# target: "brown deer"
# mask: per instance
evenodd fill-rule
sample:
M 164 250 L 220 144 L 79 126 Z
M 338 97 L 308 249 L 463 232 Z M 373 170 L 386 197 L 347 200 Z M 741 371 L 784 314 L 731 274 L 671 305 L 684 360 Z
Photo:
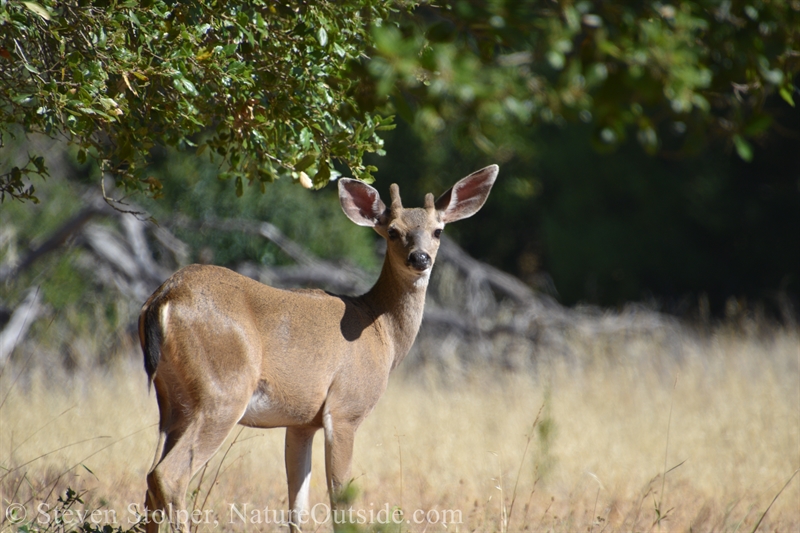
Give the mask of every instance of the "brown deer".
M 191 479 L 215 453 L 236 424 L 262 428 L 286 427 L 285 460 L 289 494 L 289 520 L 292 530 L 299 529 L 309 505 L 312 442 L 317 429 L 324 429 L 327 484 L 333 506 L 350 479 L 354 434 L 386 389 L 390 372 L 403 360 L 415 339 L 421 323 L 426 290 L 445 224 L 474 215 L 486 201 L 499 170 L 495 164 L 463 178 L 437 200 L 429 192 L 423 208 L 403 208 L 397 185 L 391 185 L 391 205 L 387 208 L 375 189 L 355 179 L 339 179 L 339 197 L 344 213 L 357 225 L 373 227 L 388 243 L 380 277 L 370 291 L 359 297 L 338 296 L 318 290 L 278 290 L 221 267 L 194 265 L 183 268 L 162 284 L 144 304 L 138 323 L 146 373 L 155 387 L 160 416 L 158 445 L 154 463 L 147 477 L 146 508 L 150 516 L 158 510 L 169 515 L 173 526 L 186 530 L 185 492 Z M 150 519 L 146 532 L 155 533 L 160 525 Z

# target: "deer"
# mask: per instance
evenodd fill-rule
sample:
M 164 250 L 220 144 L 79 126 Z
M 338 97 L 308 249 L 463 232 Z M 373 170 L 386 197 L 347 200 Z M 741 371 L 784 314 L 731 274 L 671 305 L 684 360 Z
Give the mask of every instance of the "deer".
M 382 269 L 373 287 L 360 297 L 342 296 L 314 289 L 279 290 L 220 266 L 188 265 L 169 277 L 144 304 L 139 317 L 138 330 L 149 385 L 155 388 L 159 414 L 159 436 L 155 457 L 146 479 L 145 517 L 159 511 L 169 515 L 171 526 L 188 532 L 185 496 L 190 479 L 208 462 L 237 424 L 257 428 L 285 427 L 285 465 L 288 490 L 288 520 L 291 531 L 300 531 L 308 516 L 313 436 L 323 429 L 327 487 L 332 509 L 336 507 L 349 483 L 355 432 L 385 392 L 389 376 L 409 352 L 421 325 L 427 288 L 445 225 L 474 215 L 484 205 L 500 169 L 495 164 L 464 177 L 437 199 L 430 192 L 425 196 L 423 208 L 403 208 L 397 184 L 390 186 L 391 203 L 387 208 L 376 189 L 357 179 L 338 179 L 339 200 L 346 217 L 359 226 L 372 227 L 387 243 Z M 146 533 L 157 533 L 160 524 L 146 518 Z

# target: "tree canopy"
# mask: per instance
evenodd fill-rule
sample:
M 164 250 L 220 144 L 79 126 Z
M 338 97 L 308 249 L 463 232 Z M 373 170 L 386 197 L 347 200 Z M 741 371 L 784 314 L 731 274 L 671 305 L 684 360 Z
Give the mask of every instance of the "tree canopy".
M 597 150 L 613 150 L 632 134 L 648 153 L 697 153 L 709 138 L 727 138 L 745 161 L 753 158 L 751 141 L 775 124 L 763 105 L 768 94 L 777 93 L 792 106 L 798 91 L 793 81 L 800 70 L 800 4 L 794 0 L 642 2 L 614 3 L 584 0 L 483 2 L 475 0 L 440 1 L 409 7 L 388 0 L 333 2 L 167 2 L 163 1 L 25 2 L 3 0 L 0 4 L 0 130 L 3 139 L 35 133 L 64 137 L 79 147 L 78 160 L 93 158 L 122 185 L 157 195 L 163 184 L 145 171 L 153 146 L 172 146 L 216 154 L 222 179 L 232 179 L 239 194 L 245 182 L 265 184 L 284 174 L 309 186 L 323 187 L 339 168 L 369 182 L 375 167 L 363 163 L 364 154 L 382 151 L 378 129 L 391 127 L 395 111 L 414 124 L 422 135 L 437 135 L 446 125 L 471 146 L 502 160 L 525 148 L 517 145 L 517 129 L 532 123 L 586 122 L 592 125 Z M 47 173 L 46 160 L 33 153 L 25 165 L 2 161 L 0 188 L 2 198 L 36 199 L 29 176 Z
M 378 79 L 378 93 L 393 95 L 396 108 L 410 120 L 420 121 L 420 131 L 436 132 L 450 125 L 485 152 L 509 156 L 515 151 L 514 140 L 520 127 L 536 122 L 550 123 L 581 122 L 592 124 L 595 148 L 601 151 L 615 150 L 632 133 L 647 153 L 699 154 L 708 138 L 728 138 L 744 161 L 753 159 L 750 141 L 773 125 L 773 117 L 763 108 L 767 96 L 776 92 L 793 107 L 797 88 L 793 82 L 800 69 L 800 3 L 788 1 L 681 1 L 673 3 L 649 2 L 556 1 L 489 2 L 461 0 L 420 8 L 394 25 L 384 25 L 375 31 L 375 52 L 369 67 Z M 672 142 L 664 142 L 667 133 L 674 133 Z
M 0 7 L 0 133 L 6 138 L 18 130 L 62 136 L 79 147 L 78 159 L 94 158 L 123 185 L 157 194 L 162 184 L 143 172 L 151 149 L 158 144 L 211 151 L 221 158 L 221 177 L 233 179 L 239 193 L 245 180 L 264 184 L 287 172 L 323 186 L 332 174 L 332 161 L 344 162 L 357 177 L 370 180 L 373 169 L 362 164 L 363 153 L 380 149 L 381 142 L 374 132 L 387 121 L 356 103 L 357 84 L 347 76 L 348 64 L 358 59 L 370 45 L 370 22 L 388 17 L 388 3 L 375 1 L 321 2 L 302 4 L 267 2 L 228 2 L 102 1 L 88 2 L 1 2 Z M 1 170 L 0 195 L 34 199 L 34 189 L 21 178 L 28 172 L 46 173 L 46 162 L 39 156 L 32 156 L 27 166 Z

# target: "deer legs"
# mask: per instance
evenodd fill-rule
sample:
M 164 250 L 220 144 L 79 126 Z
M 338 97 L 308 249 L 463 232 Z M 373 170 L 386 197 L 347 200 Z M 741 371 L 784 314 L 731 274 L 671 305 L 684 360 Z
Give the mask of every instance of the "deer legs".
M 289 513 L 290 531 L 293 533 L 300 530 L 308 517 L 310 480 L 311 482 L 312 450 L 313 438 L 318 428 L 298 427 L 288 427 L 286 431 L 285 460 L 289 494 Z
M 237 422 L 240 411 L 231 409 L 230 412 L 203 413 L 196 418 L 177 427 L 170 428 L 162 427 L 159 446 L 164 456 L 156 457 L 156 463 L 147 476 L 147 490 L 145 502 L 148 519 L 146 526 L 146 533 L 158 533 L 160 523 L 168 521 L 172 527 L 187 533 L 189 516 L 185 504 L 185 493 L 191 479 L 215 453 Z M 176 418 L 174 411 L 167 420 Z
M 325 455 L 327 482 L 331 504 L 331 516 L 335 532 L 343 524 L 346 514 L 342 511 L 349 502 L 349 497 L 346 492 L 349 485 L 354 436 L 357 425 L 333 419 L 330 414 L 325 414 L 323 418 L 325 437 Z M 295 533 L 301 531 L 305 522 L 317 519 L 309 514 L 309 495 L 311 472 L 312 444 L 317 428 L 311 427 L 288 427 L 286 433 L 285 461 L 289 491 L 289 510 L 290 532 Z
M 344 524 L 345 515 L 344 510 L 352 496 L 346 493 L 351 480 L 350 476 L 355 432 L 359 424 L 333 418 L 330 414 L 324 414 L 323 419 L 325 438 L 325 457 L 327 481 L 331 505 L 334 531 Z

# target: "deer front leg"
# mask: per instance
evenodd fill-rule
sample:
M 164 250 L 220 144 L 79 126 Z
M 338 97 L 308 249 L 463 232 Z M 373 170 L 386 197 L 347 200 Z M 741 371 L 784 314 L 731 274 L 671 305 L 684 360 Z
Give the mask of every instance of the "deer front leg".
M 286 427 L 285 461 L 289 494 L 289 526 L 292 533 L 300 531 L 304 522 L 308 521 L 309 494 L 311 475 L 313 438 L 318 428 L 296 427 Z
M 350 503 L 347 491 L 349 484 L 355 431 L 359 425 L 348 421 L 335 418 L 329 413 L 324 415 L 323 421 L 325 436 L 325 451 L 327 483 L 331 502 L 334 532 L 346 523 L 346 506 Z

